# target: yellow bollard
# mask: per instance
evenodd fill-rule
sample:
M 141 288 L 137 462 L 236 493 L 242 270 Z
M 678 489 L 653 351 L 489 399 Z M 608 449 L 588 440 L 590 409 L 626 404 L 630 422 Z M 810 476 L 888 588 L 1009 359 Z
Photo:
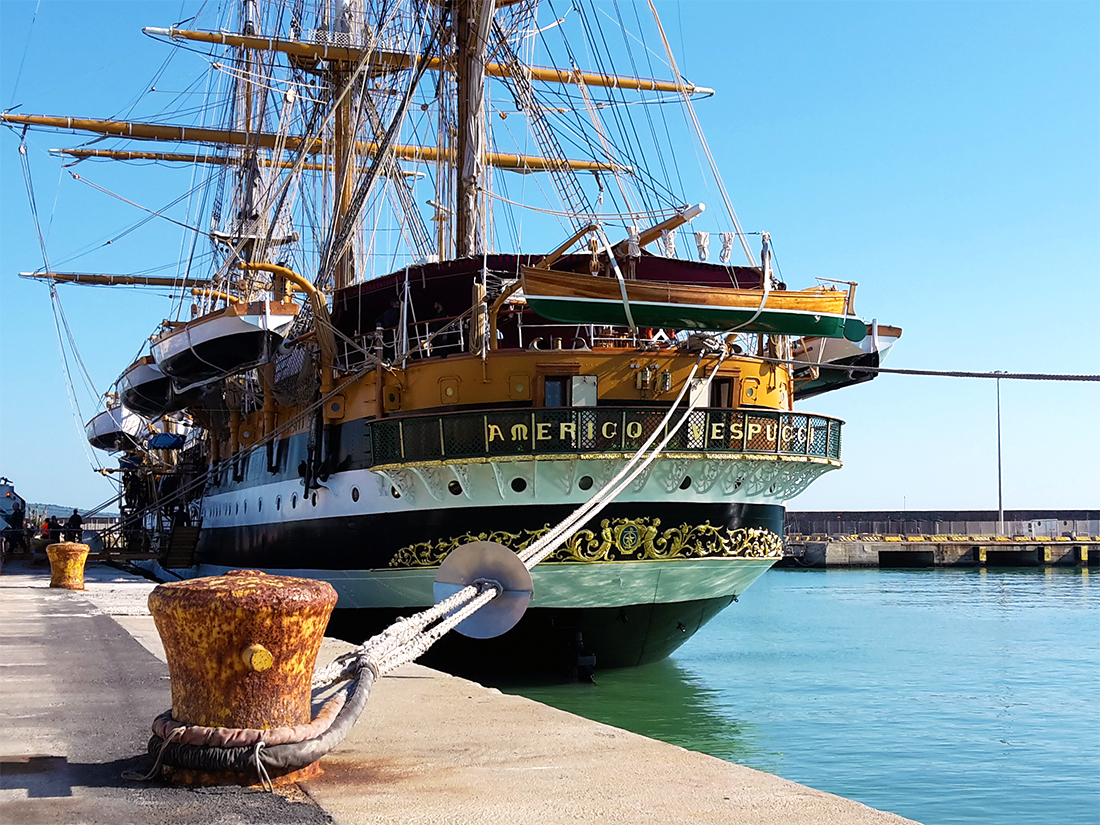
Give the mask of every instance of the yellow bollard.
M 84 581 L 84 569 L 87 557 L 90 549 L 88 545 L 74 542 L 62 542 L 48 545 L 46 549 L 51 568 L 50 588 L 62 588 L 72 590 L 85 590 Z
M 311 716 L 311 684 L 316 658 L 337 594 L 327 582 L 264 574 L 257 571 L 232 571 L 224 575 L 158 585 L 149 596 L 149 607 L 165 648 L 171 682 L 172 716 L 179 723 L 209 727 L 270 729 L 308 724 Z M 253 784 L 255 776 L 166 768 L 170 779 L 190 784 Z M 273 779 L 281 783 L 293 782 L 321 774 L 318 762 Z

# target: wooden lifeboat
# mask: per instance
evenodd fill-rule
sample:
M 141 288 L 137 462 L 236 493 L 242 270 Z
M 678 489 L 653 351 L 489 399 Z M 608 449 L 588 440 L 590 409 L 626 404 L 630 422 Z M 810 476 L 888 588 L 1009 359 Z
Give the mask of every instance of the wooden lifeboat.
M 296 318 L 300 307 L 294 302 L 265 301 L 235 303 L 168 330 L 156 338 L 152 345 L 152 357 L 162 373 L 171 379 L 176 392 L 180 393 L 220 378 L 264 363 L 273 355 Z
M 859 367 L 878 367 L 902 334 L 902 328 L 879 324 L 875 319 L 869 327 L 867 336 L 859 342 L 812 336 L 802 338 L 792 344 L 792 359 L 798 362 L 811 362 L 806 364 L 796 364 L 794 374 L 796 400 L 804 400 L 822 393 L 872 380 L 877 373 L 866 371 L 860 372 Z M 834 369 L 841 366 L 847 369 Z
M 190 400 L 189 394 L 176 392 L 169 377 L 162 372 L 155 362 L 152 356 L 143 356 L 128 367 L 119 378 L 118 387 L 120 398 L 124 407 L 149 418 L 157 418 L 165 414 L 179 411 L 185 408 Z
M 86 423 L 85 430 L 87 440 L 92 447 L 109 452 L 115 452 L 138 448 L 149 432 L 147 424 L 141 416 L 117 404 L 99 413 Z
M 799 291 L 746 289 L 633 280 L 526 267 L 522 270 L 523 292 L 528 305 L 543 318 L 564 323 L 623 325 L 632 322 L 637 326 L 693 330 L 753 332 L 861 340 L 866 334 L 866 326 L 861 320 L 848 314 L 847 293 L 828 288 L 817 288 Z

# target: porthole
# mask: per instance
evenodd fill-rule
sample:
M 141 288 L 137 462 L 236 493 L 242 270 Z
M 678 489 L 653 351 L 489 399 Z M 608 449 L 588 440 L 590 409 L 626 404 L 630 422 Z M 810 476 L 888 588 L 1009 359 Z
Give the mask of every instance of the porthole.
M 297 499 L 297 495 L 296 493 L 292 495 L 291 504 L 292 509 L 296 509 Z
M 360 497 L 360 493 L 358 487 L 353 487 L 351 491 L 351 497 L 354 502 L 358 502 Z
M 580 478 L 578 482 L 578 487 L 582 490 L 586 491 L 592 488 L 593 484 L 593 479 L 589 476 L 585 476 Z
M 679 487 L 680 490 L 686 490 L 690 488 L 692 481 L 690 476 L 685 476 Z
M 275 505 L 277 511 L 281 510 L 281 496 L 277 496 L 276 500 Z
M 311 500 L 312 506 L 316 507 L 317 505 L 317 493 L 313 492 L 311 496 Z
M 262 498 L 258 498 L 257 505 L 257 512 L 262 512 L 262 507 L 263 503 Z
M 247 513 L 247 501 L 246 499 L 243 503 L 243 511 L 246 515 Z
M 401 495 L 397 488 L 391 486 L 391 495 L 396 499 L 400 499 Z
M 527 487 L 527 483 L 525 479 L 518 476 L 517 478 L 513 479 L 510 486 L 513 491 L 517 493 L 521 493 L 525 491 Z
M 240 502 L 236 502 L 234 505 L 234 509 L 233 511 L 234 515 L 239 515 L 240 513 Z
M 462 494 L 462 488 L 460 484 L 457 480 L 452 480 L 448 485 L 449 492 L 453 495 L 458 496 Z

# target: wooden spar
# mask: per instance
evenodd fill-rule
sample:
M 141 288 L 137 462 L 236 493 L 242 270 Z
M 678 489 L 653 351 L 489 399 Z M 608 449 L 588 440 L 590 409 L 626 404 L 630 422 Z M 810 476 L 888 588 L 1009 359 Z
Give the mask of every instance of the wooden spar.
M 120 285 L 183 288 L 207 288 L 213 283 L 207 279 L 174 278 L 157 276 L 114 275 L 110 274 L 46 272 L 23 272 L 18 275 L 23 278 L 52 281 L 58 283 L 71 283 L 91 285 Z
M 241 131 L 71 117 L 2 113 L 0 122 L 96 133 L 115 137 L 183 143 L 205 143 L 219 145 L 253 145 L 263 148 L 275 148 L 281 136 L 273 133 L 248 134 Z M 485 163 L 496 168 L 530 171 L 544 171 L 560 167 L 562 162 L 547 158 L 517 154 L 485 153 Z M 450 152 L 441 153 L 436 147 L 394 145 L 391 150 L 397 159 L 428 163 L 452 157 Z M 309 139 L 296 136 L 287 136 L 284 145 L 289 152 L 303 150 L 312 155 L 327 154 L 329 150 L 320 138 Z M 632 172 L 631 168 L 595 161 L 567 160 L 563 163 L 573 170 L 584 171 Z M 377 150 L 377 143 L 356 143 L 356 152 L 363 154 L 374 154 Z
M 243 164 L 241 158 L 232 156 L 202 155 L 194 155 L 178 153 L 143 152 L 94 149 L 51 149 L 50 153 L 81 159 L 97 158 L 127 161 L 144 160 L 164 162 L 239 166 Z M 290 161 L 282 161 L 275 163 L 268 159 L 262 158 L 258 160 L 259 165 L 265 167 L 274 166 L 285 169 L 295 168 L 295 164 Z M 331 169 L 331 164 L 311 163 L 304 163 L 301 168 L 312 171 L 327 171 Z
M 147 27 L 142 31 L 150 35 L 254 49 L 275 51 L 302 57 L 354 63 L 361 59 L 367 50 L 355 46 L 348 47 L 293 41 L 220 32 L 196 31 Z M 644 78 L 610 75 L 592 72 L 575 73 L 569 70 L 547 67 L 524 66 L 524 71 L 532 80 L 569 85 L 581 83 L 587 86 L 614 88 L 626 90 L 713 95 L 714 89 L 693 84 Z M 373 62 L 392 69 L 407 69 L 415 65 L 417 55 L 379 50 L 375 50 L 370 56 Z M 510 74 L 508 66 L 500 63 L 486 63 L 484 69 L 487 76 L 507 78 Z M 428 70 L 452 70 L 452 66 L 437 57 L 428 62 Z
M 234 156 L 202 155 L 175 153 L 128 151 L 120 150 L 89 149 L 50 149 L 50 154 L 62 155 L 78 159 L 108 159 L 126 161 L 146 160 L 159 162 L 238 166 L 242 165 L 242 159 Z M 267 158 L 259 158 L 257 162 L 259 166 L 266 167 L 274 166 L 283 169 L 296 168 L 294 161 L 280 161 L 276 163 Z M 329 163 L 303 163 L 300 168 L 311 171 L 330 171 L 333 166 Z M 421 175 L 421 173 L 403 171 L 402 174 L 409 177 Z

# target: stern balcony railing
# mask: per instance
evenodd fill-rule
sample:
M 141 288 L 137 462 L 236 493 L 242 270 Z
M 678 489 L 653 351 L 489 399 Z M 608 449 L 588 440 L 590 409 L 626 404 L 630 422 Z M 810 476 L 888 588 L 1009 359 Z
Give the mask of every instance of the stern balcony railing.
M 633 454 L 660 425 L 667 409 L 656 408 L 585 407 L 487 411 L 396 417 L 370 423 L 371 467 L 476 459 L 527 456 Z M 750 409 L 696 409 L 665 448 L 664 453 L 749 454 L 840 463 L 842 420 L 819 415 Z

